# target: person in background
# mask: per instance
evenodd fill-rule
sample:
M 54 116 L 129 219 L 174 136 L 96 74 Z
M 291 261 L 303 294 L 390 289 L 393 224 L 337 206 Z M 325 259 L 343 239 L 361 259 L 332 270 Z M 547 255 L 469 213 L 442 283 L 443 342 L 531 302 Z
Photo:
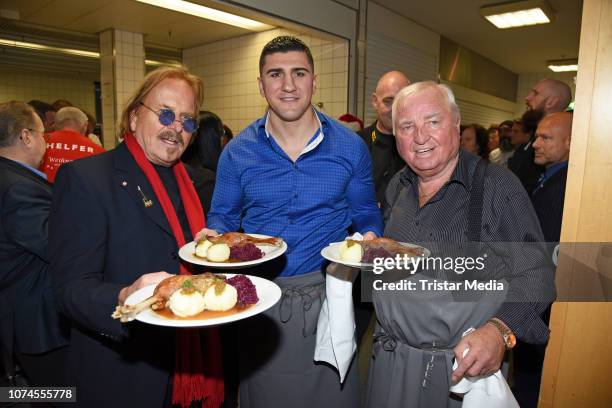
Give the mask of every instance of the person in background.
M 488 135 L 486 130 L 480 124 L 471 124 L 463 129 L 461 133 L 461 147 L 465 150 L 486 160 L 488 160 L 489 153 L 488 146 Z
M 193 171 L 192 176 L 202 205 L 206 214 L 209 212 L 214 189 L 217 166 L 222 149 L 221 143 L 225 133 L 224 126 L 220 118 L 212 112 L 205 111 L 200 112 L 198 130 L 191 145 L 186 149 L 181 158 L 181 160 L 189 165 Z
M 508 167 L 519 179 L 529 195 L 536 186 L 539 177 L 544 168 L 534 162 L 534 157 L 535 153 L 532 145 L 535 138 L 535 133 L 537 126 L 543 115 L 542 111 L 536 110 L 528 110 L 522 116 L 520 120 L 515 120 L 513 125 L 511 143 L 515 148 L 515 152 L 508 161 Z
M 109 317 L 118 304 L 123 304 L 129 296 L 141 288 L 158 283 L 174 274 L 189 274 L 191 265 L 181 261 L 177 253 L 205 224 L 203 211 L 193 184 L 180 159 L 198 126 L 196 118 L 204 92 L 201 80 L 183 68 L 161 67 L 149 73 L 127 101 L 120 120 L 120 130 L 123 140 L 116 148 L 105 153 L 64 164 L 57 173 L 50 222 L 49 252 L 57 302 L 61 311 L 72 323 L 68 368 L 71 375 L 70 382 L 78 391 L 76 407 L 166 407 L 175 404 L 185 407 L 196 406 L 219 407 L 223 400 L 223 386 L 220 344 L 216 328 L 180 330 L 135 322 L 124 324 Z
M 560 240 L 570 148 L 572 125 L 572 114 L 568 112 L 558 112 L 547 115 L 539 122 L 536 132 L 536 138 L 533 144 L 535 154 L 534 161 L 545 169 L 539 179 L 536 187 L 531 195 L 531 199 L 552 257 L 552 251 Z M 518 341 L 513 354 L 513 377 L 514 383 L 513 392 L 521 408 L 536 408 L 538 403 L 540 384 L 546 346 L 530 344 Z M 548 324 L 550 314 L 550 308 L 543 314 L 543 318 Z
M 393 133 L 391 113 L 391 108 L 395 95 L 403 88 L 410 84 L 410 80 L 401 72 L 393 70 L 386 73 L 379 78 L 376 88 L 372 94 L 371 101 L 377 116 L 376 121 L 358 133 L 369 148 L 372 161 L 372 169 L 376 191 L 377 203 L 381 203 L 390 180 L 405 164 L 397 152 L 396 142 Z
M 88 112 L 87 111 L 83 111 L 87 117 L 88 119 L 86 134 L 89 140 L 90 140 L 94 143 L 102 147 L 102 143 L 99 137 L 94 132 L 95 127 L 97 122 L 94 116 Z
M 105 151 L 102 147 L 94 143 L 86 137 L 88 124 L 88 118 L 82 111 L 74 107 L 61 108 L 56 114 L 55 123 L 56 130 L 47 136 L 47 150 L 42 168 L 47 175 L 49 182 L 54 183 L 56 174 L 60 166 L 71 161 L 101 153 Z
M 333 119 L 315 110 L 311 102 L 316 85 L 313 59 L 309 48 L 296 37 L 283 36 L 275 38 L 265 45 L 260 56 L 259 90 L 269 107 L 264 117 L 258 119 L 241 132 L 224 150 L 219 161 L 216 184 L 209 219 L 209 229 L 202 231 L 198 236 L 235 231 L 241 228 L 248 233 L 259 233 L 282 238 L 290 249 L 283 256 L 250 271 L 274 279 L 284 293 L 278 303 L 263 313 L 245 321 L 239 326 L 240 402 L 241 408 L 291 407 L 296 408 L 353 408 L 359 406 L 358 380 L 356 364 L 352 364 L 342 385 L 335 370 L 330 366 L 313 362 L 317 322 L 325 294 L 324 259 L 319 252 L 329 244 L 343 240 L 351 227 L 369 239 L 379 235 L 382 227 L 381 213 L 376 204 L 371 172 L 371 161 L 365 145 L 356 134 Z
M 345 126 L 350 129 L 358 133 L 364 129 L 363 121 L 358 117 L 350 113 L 346 113 L 338 117 L 338 121 Z
M 231 129 L 226 125 L 224 123 L 224 136 L 223 136 L 221 145 L 222 149 L 233 139 L 233 133 Z
M 399 151 L 408 166 L 389 183 L 385 200 L 385 236 L 401 242 L 428 243 L 433 253 L 440 257 L 452 250 L 463 256 L 470 253 L 468 243 L 483 243 L 483 250 L 494 243 L 520 242 L 521 254 L 486 250 L 485 275 L 505 280 L 507 292 L 491 290 L 465 301 L 456 298 L 453 290 L 418 290 L 422 281 L 433 283 L 467 279 L 464 275 L 452 269 L 446 273 L 440 267 L 424 268 L 415 274 L 399 278 L 415 281 L 417 290 L 373 290 L 373 300 L 378 321 L 370 368 L 367 407 L 410 408 L 435 407 L 461 407 L 462 401 L 449 393 L 449 387 L 463 377 L 486 376 L 499 370 L 505 350 L 513 347 L 515 336 L 531 343 L 546 343 L 549 332 L 540 315 L 554 298 L 554 280 L 544 245 L 534 244 L 525 263 L 525 244 L 544 240 L 528 196 L 516 178 L 502 167 L 492 165 L 460 148 L 460 113 L 451 90 L 447 86 L 428 81 L 413 84 L 399 92 L 393 105 L 393 122 Z M 453 371 L 452 360 L 457 360 L 458 367 Z
M 56 101 L 51 104 L 53 108 L 56 112 L 65 107 L 71 107 L 75 106 L 69 101 L 64 99 L 57 99 Z
M 53 106 L 45 102 L 38 100 L 32 100 L 27 103 L 33 107 L 43 123 L 45 131 L 45 133 L 49 133 L 55 130 L 55 119 L 56 111 Z
M 494 150 L 500 147 L 500 139 L 498 125 L 492 125 L 487 129 L 488 141 L 487 148 L 490 153 Z
M 572 96 L 570 87 L 566 83 L 552 79 L 541 79 L 532 88 L 525 99 L 527 110 L 540 111 L 543 116 L 552 113 L 565 111 L 571 101 Z
M 501 165 L 499 166 L 507 167 L 507 162 L 510 157 L 514 154 L 514 149 L 511 142 L 513 121 L 511 120 L 506 120 L 500 124 L 498 128 L 499 142 L 499 148 L 492 150 L 489 154 L 489 161 L 494 164 Z
M 569 158 L 573 115 L 568 112 L 558 112 L 546 116 L 539 122 L 536 132 L 536 138 L 533 144 L 535 153 L 534 162 L 545 168 L 531 197 L 545 237 L 547 242 L 559 242 L 561 230 L 561 223 L 563 212 L 568 163 Z
M 22 102 L 12 101 L 0 104 L 0 347 L 6 352 L 2 355 L 11 360 L 14 353 L 23 370 L 30 386 L 65 386 L 66 346 L 69 341 L 68 327 L 58 313 L 53 294 L 52 275 L 48 269 L 48 221 L 52 195 L 52 187 L 46 180 L 45 174 L 37 170 L 43 159 L 46 147 L 43 124 L 32 107 Z

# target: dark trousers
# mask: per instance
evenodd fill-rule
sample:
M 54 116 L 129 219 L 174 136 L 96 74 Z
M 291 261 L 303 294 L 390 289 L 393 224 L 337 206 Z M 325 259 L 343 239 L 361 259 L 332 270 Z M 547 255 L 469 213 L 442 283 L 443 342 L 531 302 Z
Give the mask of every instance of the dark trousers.
M 516 346 L 513 350 L 513 385 L 512 390 L 515 397 L 521 408 L 537 408 L 539 396 L 543 364 L 545 355 L 546 345 L 538 345 L 525 343 L 519 340 Z M 550 317 L 550 306 L 542 315 L 543 320 L 548 324 Z
M 62 347 L 45 353 L 37 354 L 16 353 L 16 358 L 24 373 L 30 386 L 38 387 L 53 386 L 70 386 L 67 383 L 66 363 L 67 357 L 67 347 Z

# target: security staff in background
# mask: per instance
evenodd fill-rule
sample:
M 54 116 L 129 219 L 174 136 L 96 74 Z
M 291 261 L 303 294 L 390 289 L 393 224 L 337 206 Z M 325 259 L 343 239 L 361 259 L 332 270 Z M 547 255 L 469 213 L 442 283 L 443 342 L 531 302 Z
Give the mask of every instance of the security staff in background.
M 410 80 L 400 71 L 389 71 L 380 78 L 372 95 L 372 104 L 377 113 L 377 118 L 375 122 L 358 133 L 368 145 L 372 160 L 373 172 L 377 201 L 380 205 L 383 201 L 387 186 L 394 174 L 404 167 L 405 163 L 398 153 L 392 127 L 391 109 L 395 95 L 403 88 L 410 85 Z

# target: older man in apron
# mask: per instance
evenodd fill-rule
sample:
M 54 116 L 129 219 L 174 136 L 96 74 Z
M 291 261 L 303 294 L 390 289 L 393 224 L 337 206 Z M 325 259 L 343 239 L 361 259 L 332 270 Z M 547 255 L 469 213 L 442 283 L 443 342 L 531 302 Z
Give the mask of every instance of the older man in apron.
M 373 291 L 373 299 L 377 318 L 366 405 L 370 408 L 450 407 L 462 405 L 460 398 L 449 393 L 454 377 L 489 374 L 499 369 L 506 340 L 510 333 L 529 342 L 545 343 L 549 331 L 538 315 L 554 298 L 553 280 L 543 245 L 522 243 L 543 241 L 542 234 L 527 195 L 516 178 L 500 167 L 486 165 L 479 158 L 459 149 L 459 113 L 450 89 L 431 82 L 413 84 L 399 92 L 393 107 L 394 125 L 399 151 L 409 166 L 392 180 L 386 194 L 385 235 L 398 241 L 419 242 L 430 247 L 433 256 L 444 256 L 448 250 L 458 250 L 464 256 L 483 256 L 486 260 L 484 274 L 502 285 L 504 289 L 468 293 L 449 290 Z M 463 281 L 466 277 L 434 269 L 407 277 L 421 288 L 421 282 Z M 516 242 L 522 256 L 504 247 L 500 242 Z M 452 361 L 459 356 L 459 368 L 453 372 Z M 462 360 L 463 351 L 469 347 L 472 353 Z M 464 337 L 464 333 L 471 327 L 477 330 Z

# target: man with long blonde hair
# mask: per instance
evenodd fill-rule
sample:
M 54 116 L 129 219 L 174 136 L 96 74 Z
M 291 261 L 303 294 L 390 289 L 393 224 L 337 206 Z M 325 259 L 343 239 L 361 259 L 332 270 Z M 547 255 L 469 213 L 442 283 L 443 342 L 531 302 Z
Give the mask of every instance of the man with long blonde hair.
M 133 323 L 126 325 L 110 318 L 112 311 L 138 289 L 157 283 L 173 274 L 190 274 L 189 266 L 180 262 L 176 252 L 205 224 L 202 208 L 190 178 L 179 159 L 197 128 L 196 118 L 202 98 L 202 81 L 182 68 L 161 68 L 149 74 L 128 102 L 121 117 L 120 130 L 123 142 L 112 151 L 63 165 L 57 174 L 51 222 L 50 248 L 51 268 L 56 280 L 56 292 L 60 309 L 73 322 L 70 369 L 78 392 L 77 404 L 88 407 L 161 406 L 172 403 L 186 407 L 199 400 L 203 407 L 218 407 L 224 398 L 218 334 L 215 329 L 178 331 Z

